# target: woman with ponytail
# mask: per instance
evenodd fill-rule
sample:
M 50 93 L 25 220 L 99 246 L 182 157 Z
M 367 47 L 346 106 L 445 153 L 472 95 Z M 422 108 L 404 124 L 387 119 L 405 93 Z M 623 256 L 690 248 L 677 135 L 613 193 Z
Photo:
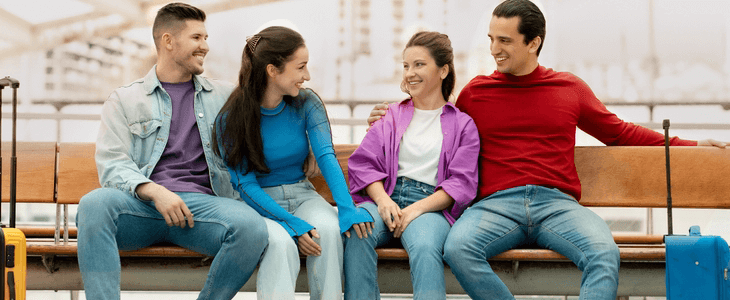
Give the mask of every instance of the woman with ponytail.
M 367 237 L 373 219 L 366 210 L 355 207 L 333 149 L 330 127 L 322 100 L 310 89 L 302 88 L 302 84 L 310 79 L 307 67 L 308 51 L 300 34 L 286 27 L 272 26 L 247 39 L 243 52 L 238 84 L 216 119 L 214 138 L 218 142 L 217 153 L 226 161 L 233 185 L 244 201 L 266 218 L 269 235 L 269 244 L 260 264 L 257 279 L 258 299 L 294 299 L 294 289 L 300 266 L 299 253 L 306 256 L 310 295 L 310 299 L 341 299 L 342 295 L 343 233 L 349 237 L 351 228 L 359 237 Z M 301 168 L 311 149 L 338 206 L 337 211 L 317 193 Z

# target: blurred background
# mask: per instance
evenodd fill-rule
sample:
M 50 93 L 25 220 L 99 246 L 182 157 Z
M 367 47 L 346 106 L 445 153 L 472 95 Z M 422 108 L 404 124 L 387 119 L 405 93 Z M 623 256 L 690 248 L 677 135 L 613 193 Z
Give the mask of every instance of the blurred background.
M 623 119 L 658 130 L 662 119 L 672 119 L 672 134 L 689 139 L 712 138 L 730 142 L 730 0 L 534 0 L 546 16 L 547 34 L 539 61 L 543 66 L 573 73 L 583 79 L 609 108 Z M 412 34 L 420 30 L 432 30 L 449 34 L 454 49 L 457 80 L 455 95 L 474 76 L 492 73 L 496 66 L 489 52 L 488 26 L 492 10 L 501 1 L 494 0 L 183 0 L 206 11 L 210 51 L 205 61 L 205 76 L 231 81 L 236 79 L 245 38 L 270 25 L 284 25 L 299 30 L 309 47 L 311 82 L 305 83 L 325 99 L 332 123 L 335 143 L 359 143 L 365 133 L 365 120 L 374 103 L 399 101 L 407 96 L 400 89 L 403 47 Z M 113 89 L 145 75 L 157 60 L 151 34 L 151 25 L 157 10 L 170 0 L 0 0 L 0 76 L 12 76 L 20 81 L 17 133 L 19 141 L 94 142 L 98 129 L 101 105 Z M 661 209 L 595 209 L 616 233 L 666 233 L 665 212 Z M 730 241 L 730 212 L 709 210 L 680 210 L 675 213 L 675 228 L 682 232 L 695 223 L 701 225 L 703 234 L 721 235 Z M 19 205 L 18 224 L 52 224 L 56 210 L 41 205 Z M 10 140 L 10 92 L 5 92 L 2 104 L 2 141 Z M 602 145 L 579 130 L 577 137 L 578 145 Z M 75 209 L 71 207 L 72 222 Z

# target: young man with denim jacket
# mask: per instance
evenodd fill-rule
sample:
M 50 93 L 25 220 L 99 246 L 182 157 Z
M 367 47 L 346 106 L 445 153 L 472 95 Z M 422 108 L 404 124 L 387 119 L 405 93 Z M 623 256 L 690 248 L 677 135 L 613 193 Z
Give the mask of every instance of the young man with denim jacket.
M 120 267 L 119 250 L 134 250 L 159 242 L 170 242 L 206 255 L 214 256 L 209 273 L 198 299 L 232 299 L 249 278 L 267 245 L 267 228 L 262 217 L 237 197 L 230 182 L 230 176 L 222 160 L 212 151 L 211 131 L 215 117 L 233 89 L 232 85 L 208 79 L 199 75 L 203 72 L 203 59 L 208 51 L 204 12 L 187 4 L 171 3 L 159 10 L 153 26 L 153 34 L 158 54 L 157 63 L 145 77 L 114 91 L 103 105 L 95 158 L 102 188 L 92 191 L 81 199 L 77 213 L 78 235 L 78 260 L 88 299 L 120 299 Z

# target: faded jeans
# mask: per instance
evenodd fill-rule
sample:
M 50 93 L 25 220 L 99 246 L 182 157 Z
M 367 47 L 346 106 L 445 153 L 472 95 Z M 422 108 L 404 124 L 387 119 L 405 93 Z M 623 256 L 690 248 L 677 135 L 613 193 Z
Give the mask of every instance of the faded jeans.
M 583 273 L 581 282 L 580 299 L 616 299 L 620 259 L 619 250 L 605 221 L 593 212 L 579 204 L 574 198 L 556 189 L 532 185 L 527 185 L 497 192 L 473 204 L 454 225 L 448 236 L 444 252 L 444 258 L 465 291 L 474 299 L 515 299 L 507 287 L 492 270 L 486 259 L 521 245 L 532 245 L 553 250 L 565 256 L 575 263 Z
M 135 250 L 160 242 L 169 242 L 206 255 L 214 256 L 206 281 L 198 299 L 232 299 L 250 277 L 267 245 L 267 231 L 263 217 L 245 203 L 237 200 L 198 193 L 178 193 L 194 216 L 194 228 L 168 226 L 152 201 L 142 201 L 133 197 L 128 193 L 112 188 L 99 188 L 82 197 L 79 204 L 77 216 L 78 236 L 78 259 L 87 299 L 119 299 L 121 268 L 118 250 Z
M 441 212 L 429 212 L 421 215 L 415 219 L 407 226 L 400 239 L 409 256 L 411 279 L 413 286 L 414 299 L 418 300 L 429 299 L 446 299 L 444 276 L 443 249 L 450 225 Z M 354 230 L 350 229 L 351 237 L 345 239 L 345 300 L 381 299 L 377 279 L 377 255 L 374 248 L 385 244 L 393 239 L 393 235 L 388 229 L 378 212 L 377 204 L 369 202 L 365 202 L 358 206 L 366 209 L 374 217 L 374 226 L 373 233 L 366 238 L 360 240 Z M 398 177 L 391 199 L 400 207 L 404 208 L 434 193 L 434 187 L 430 185 L 404 177 Z
M 310 299 L 314 300 L 327 299 L 342 299 L 342 277 L 343 247 L 338 218 L 336 209 L 320 196 L 309 181 L 305 179 L 297 183 L 262 188 L 266 193 L 281 206 L 289 212 L 313 225 L 320 236 L 320 240 L 314 239 L 321 248 L 321 256 L 307 256 L 306 261 L 310 295 Z M 266 223 L 269 234 L 269 245 L 259 266 L 257 277 L 257 298 L 261 300 L 287 300 L 294 299 L 295 286 L 300 268 L 300 259 L 295 241 L 281 225 L 267 218 Z

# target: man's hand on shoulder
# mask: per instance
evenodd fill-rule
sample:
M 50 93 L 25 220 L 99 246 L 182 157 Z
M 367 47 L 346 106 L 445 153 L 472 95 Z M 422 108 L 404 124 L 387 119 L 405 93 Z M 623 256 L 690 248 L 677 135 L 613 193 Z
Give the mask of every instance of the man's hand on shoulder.
M 382 116 L 386 115 L 388 108 L 388 103 L 386 102 L 382 102 L 384 103 L 376 104 L 370 113 L 370 115 L 367 119 L 368 125 L 367 131 L 368 130 L 372 127 L 373 123 L 382 118 Z
M 170 191 L 166 188 L 153 182 L 149 182 L 138 185 L 136 191 L 142 200 L 150 200 L 154 202 L 156 208 L 161 214 L 165 220 L 168 226 L 178 226 L 183 229 L 187 223 L 190 228 L 194 227 L 193 216 L 183 200 L 176 194 Z
M 698 141 L 698 146 L 712 146 L 724 149 L 726 147 L 727 143 L 719 141 L 712 139 L 704 139 L 706 140 L 702 140 Z

